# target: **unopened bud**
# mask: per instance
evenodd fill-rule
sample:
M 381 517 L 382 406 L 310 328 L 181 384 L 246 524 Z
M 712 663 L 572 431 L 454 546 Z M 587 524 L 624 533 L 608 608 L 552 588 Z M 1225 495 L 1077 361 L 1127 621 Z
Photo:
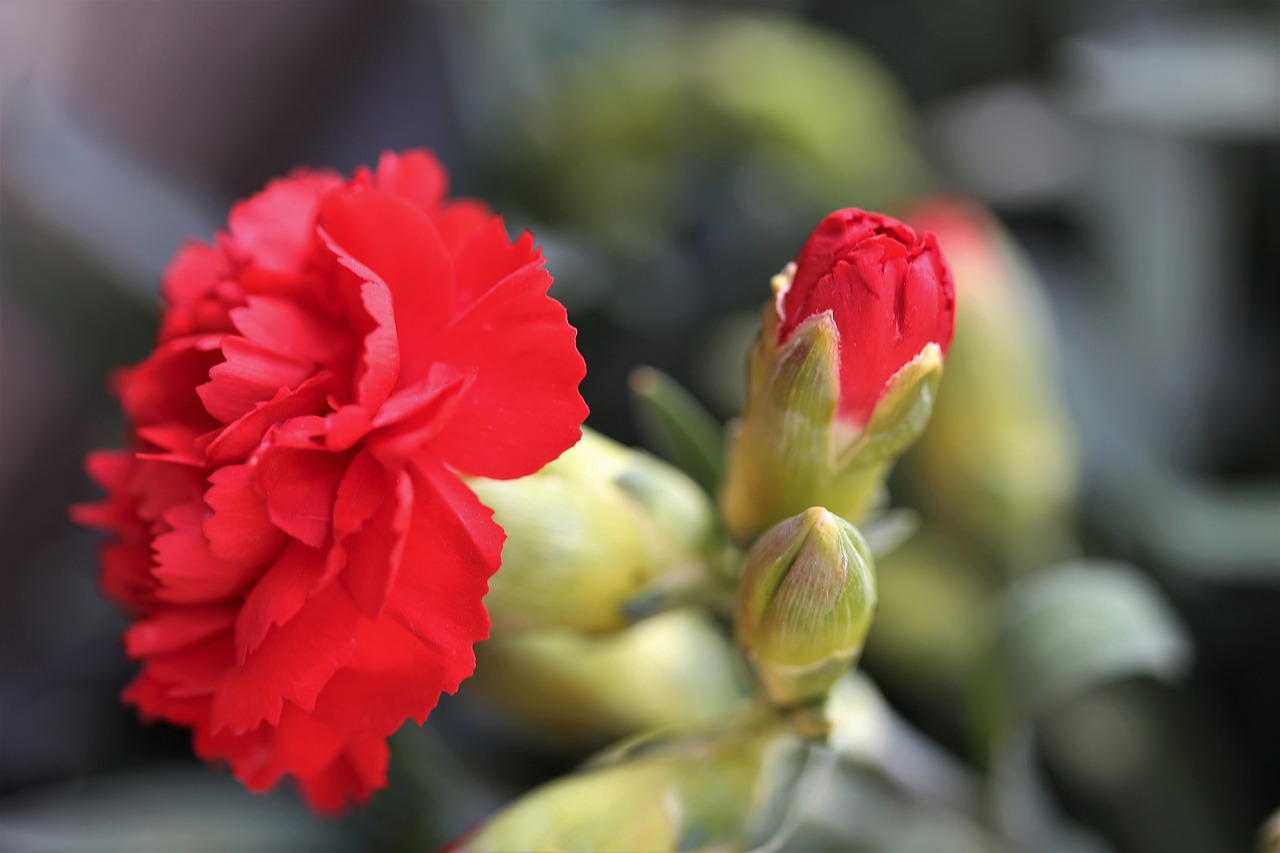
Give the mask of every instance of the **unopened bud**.
M 478 663 L 473 683 L 479 693 L 487 696 L 501 715 L 512 718 L 543 741 L 575 748 L 594 747 L 647 730 L 703 724 L 726 716 L 746 702 L 748 689 L 739 658 L 723 631 L 703 610 L 682 607 L 654 616 L 615 632 L 589 635 L 567 630 L 547 630 L 487 641 L 476 647 Z
M 501 569 L 492 577 L 485 601 L 496 637 L 539 628 L 562 627 L 585 631 L 614 630 L 629 623 L 625 603 L 660 578 L 681 576 L 697 578 L 710 572 L 714 532 L 714 510 L 704 492 L 681 472 L 643 452 L 630 449 L 586 429 L 581 442 L 534 475 L 511 481 L 472 479 L 472 487 L 507 533 Z
M 702 734 L 680 736 L 669 741 L 649 739 L 527 793 L 457 844 L 457 849 L 468 851 L 535 851 L 608 850 L 614 851 L 751 850 L 774 849 L 800 782 L 811 763 L 807 745 L 774 718 Z
M 738 644 L 751 664 L 771 701 L 780 708 L 803 705 L 819 700 L 858 658 L 869 629 L 877 600 L 871 551 L 855 527 L 827 510 L 816 507 L 776 525 L 759 538 L 746 557 L 739 588 L 735 629 Z
M 955 314 L 952 279 L 931 235 L 919 234 L 887 217 L 850 209 L 831 214 L 816 228 L 795 262 L 773 280 L 774 299 L 764 308 L 762 329 L 748 360 L 748 406 L 734 431 L 720 501 L 726 525 L 737 538 L 747 541 L 781 519 L 818 504 L 851 521 L 859 521 L 877 503 L 887 471 L 898 455 L 918 437 L 928 420 Z

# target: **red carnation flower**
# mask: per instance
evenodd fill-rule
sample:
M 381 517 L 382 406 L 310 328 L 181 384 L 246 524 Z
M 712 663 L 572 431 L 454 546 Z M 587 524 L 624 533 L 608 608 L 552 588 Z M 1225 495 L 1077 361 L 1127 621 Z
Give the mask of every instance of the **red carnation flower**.
M 125 636 L 127 652 L 144 666 L 124 695 L 144 716 L 191 727 L 199 756 L 226 761 L 243 784 L 260 791 L 291 774 L 313 807 L 334 813 L 385 785 L 387 738 L 408 717 L 422 723 L 443 691 L 452 692 L 474 670 L 473 644 L 489 634 L 482 598 L 500 558 L 503 533 L 458 474 L 508 478 L 530 474 L 576 442 L 586 408 L 576 389 L 586 371 L 562 306 L 546 295 L 551 280 L 530 234 L 511 243 L 499 218 L 477 201 L 445 199 L 447 175 L 431 154 L 384 154 L 376 170 L 360 169 L 348 182 L 329 172 L 297 172 L 232 208 L 228 227 L 213 244 L 193 243 L 181 249 L 163 278 L 164 311 L 157 348 L 145 361 L 117 375 L 114 387 L 132 424 L 130 449 L 92 453 L 87 468 L 109 497 L 74 511 L 80 521 L 114 533 L 102 550 L 102 585 L 108 594 L 137 617 Z
M 830 310 L 839 333 L 840 417 L 860 426 L 868 423 L 892 376 L 934 342 L 945 353 L 952 339 L 955 301 L 953 280 L 931 233 L 918 234 L 893 218 L 856 209 L 844 209 L 830 214 L 817 226 L 797 257 L 793 281 L 778 296 L 778 342 L 781 346 L 805 320 Z

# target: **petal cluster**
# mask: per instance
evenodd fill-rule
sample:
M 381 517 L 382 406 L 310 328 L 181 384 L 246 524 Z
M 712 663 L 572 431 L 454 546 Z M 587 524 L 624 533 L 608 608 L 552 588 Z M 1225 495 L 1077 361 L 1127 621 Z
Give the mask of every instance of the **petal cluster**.
M 778 343 L 783 344 L 800 325 L 811 318 L 830 311 L 839 334 L 840 417 L 859 425 L 868 423 L 891 378 L 932 342 L 945 352 L 951 341 L 954 322 L 955 298 L 952 277 L 931 233 L 919 234 L 891 217 L 850 208 L 831 213 L 817 226 L 797 257 L 794 277 L 778 298 Z
M 125 637 L 127 650 L 143 667 L 124 695 L 144 716 L 190 727 L 202 758 L 227 762 L 243 784 L 260 791 L 291 775 L 315 809 L 336 813 L 386 783 L 387 737 L 407 719 L 423 722 L 442 692 L 451 692 L 474 670 L 473 643 L 489 635 L 482 598 L 501 557 L 502 531 L 459 474 L 505 479 L 531 474 L 577 441 L 586 408 L 576 388 L 586 372 L 563 308 L 546 294 L 551 280 L 530 234 L 511 242 L 500 219 L 477 201 L 446 199 L 447 175 L 431 154 L 389 154 L 349 179 L 327 172 L 294 172 L 232 208 L 227 227 L 212 244 L 190 243 L 177 254 L 163 280 L 165 308 L 156 349 L 145 361 L 118 374 L 114 384 L 131 426 L 129 448 L 92 453 L 87 467 L 108 497 L 74 511 L 79 521 L 111 532 L 101 554 L 104 591 L 136 617 Z

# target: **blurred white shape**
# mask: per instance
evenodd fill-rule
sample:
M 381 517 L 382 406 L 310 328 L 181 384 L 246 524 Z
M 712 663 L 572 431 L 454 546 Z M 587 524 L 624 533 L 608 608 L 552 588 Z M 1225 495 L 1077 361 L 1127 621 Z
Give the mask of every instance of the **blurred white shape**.
M 916 800 L 965 812 L 973 812 L 978 806 L 978 781 L 974 773 L 916 730 L 895 712 L 874 683 L 860 671 L 854 671 L 834 686 L 825 709 L 832 722 L 830 746 L 841 758 L 859 765 L 874 768 L 901 789 L 910 792 Z
M 1273 23 L 1224 17 L 1186 17 L 1179 19 L 1166 17 L 1139 30 L 1113 32 L 1077 39 L 1067 44 L 1061 58 L 1065 78 L 1064 103 L 1079 115 L 1108 122 L 1166 132 L 1236 139 L 1275 138 L 1280 132 L 1280 31 Z
M 1101 263 L 1104 287 L 1084 297 L 1094 302 L 1067 337 L 1078 340 L 1091 333 L 1099 340 L 1070 354 L 1081 366 L 1082 411 L 1098 422 L 1114 419 L 1116 429 L 1130 433 L 1132 446 L 1178 468 L 1204 458 L 1206 441 L 1233 412 L 1221 385 L 1239 351 L 1247 223 L 1239 200 L 1252 191 L 1238 165 L 1236 145 L 1280 139 L 1280 34 L 1273 21 L 1207 13 L 1159 15 L 1136 26 L 1116 27 L 1067 42 L 1059 57 L 1061 107 L 1073 117 L 1090 156 L 1071 193 L 1089 249 Z M 1098 445 L 1113 457 L 1096 466 L 1096 474 L 1122 488 L 1136 463 Z

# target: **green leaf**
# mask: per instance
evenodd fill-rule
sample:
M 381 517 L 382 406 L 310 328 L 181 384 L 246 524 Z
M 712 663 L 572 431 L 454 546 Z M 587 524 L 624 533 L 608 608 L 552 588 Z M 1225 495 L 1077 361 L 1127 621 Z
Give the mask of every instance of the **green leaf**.
M 1003 604 L 998 620 L 993 663 L 1009 710 L 1015 718 L 1030 721 L 1069 698 L 1106 683 L 1134 677 L 1174 680 L 1189 666 L 1192 643 L 1157 587 L 1134 568 L 1120 563 L 1081 561 L 1061 564 L 1029 578 L 1012 589 Z
M 654 368 L 646 366 L 632 371 L 629 382 L 639 428 L 646 444 L 697 482 L 710 494 L 716 494 L 723 472 L 723 441 L 721 428 L 713 416 L 687 391 L 668 375 Z

